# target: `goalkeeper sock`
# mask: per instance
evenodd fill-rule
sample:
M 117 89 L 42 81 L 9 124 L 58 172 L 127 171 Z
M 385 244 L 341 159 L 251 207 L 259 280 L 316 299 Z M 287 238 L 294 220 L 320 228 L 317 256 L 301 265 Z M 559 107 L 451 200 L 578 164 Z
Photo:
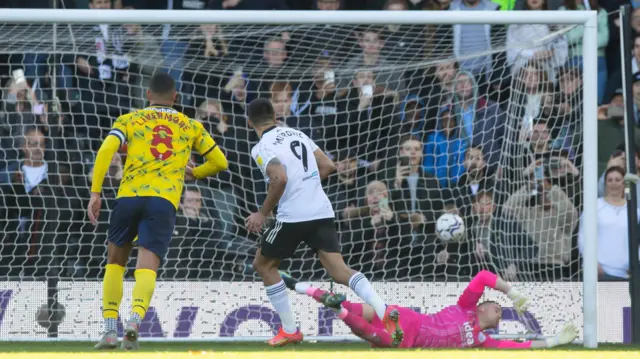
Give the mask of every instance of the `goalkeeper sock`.
M 133 289 L 132 302 L 132 307 L 130 320 L 138 324 L 144 319 L 147 310 L 154 292 L 156 281 L 156 272 L 149 269 L 136 269 L 134 274 L 136 281 Z
M 116 264 L 107 264 L 105 267 L 105 272 L 103 280 L 103 295 L 102 300 L 103 308 L 104 328 L 105 332 L 113 331 L 117 331 L 117 322 L 120 304 L 122 299 L 123 291 L 123 277 L 125 272 L 125 268 Z
M 280 317 L 282 324 L 283 331 L 289 334 L 293 334 L 297 332 L 297 326 L 294 319 L 288 294 L 286 285 L 281 279 L 279 282 L 273 285 L 265 287 L 269 299 L 271 303 Z
M 377 328 L 372 325 L 363 318 L 352 313 L 343 307 L 338 314 L 338 316 L 352 331 L 355 335 L 380 347 L 390 347 L 393 341 L 390 334 L 383 328 Z
M 374 290 L 371 284 L 365 276 L 359 272 L 355 272 L 349 280 L 349 287 L 362 299 L 373 308 L 377 316 L 382 320 L 384 316 L 386 310 L 386 306 L 384 302 Z

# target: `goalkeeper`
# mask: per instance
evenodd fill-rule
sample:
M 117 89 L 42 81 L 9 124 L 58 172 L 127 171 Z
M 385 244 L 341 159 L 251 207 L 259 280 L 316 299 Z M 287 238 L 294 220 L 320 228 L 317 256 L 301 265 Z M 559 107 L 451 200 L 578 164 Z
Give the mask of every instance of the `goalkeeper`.
M 299 283 L 287 275 L 282 273 L 285 283 L 291 289 L 299 293 L 311 296 L 317 301 L 335 310 L 339 318 L 347 324 L 355 335 L 369 342 L 375 347 L 428 348 L 486 348 L 511 349 L 549 348 L 570 343 L 577 337 L 577 328 L 572 324 L 566 324 L 557 336 L 543 340 L 526 341 L 522 342 L 494 339 L 489 335 L 484 333 L 484 330 L 496 328 L 501 320 L 502 308 L 494 301 L 485 301 L 478 304 L 486 286 L 495 289 L 507 295 L 513 302 L 515 308 L 520 314 L 526 310 L 528 300 L 495 274 L 488 271 L 481 271 L 470 283 L 458 300 L 456 305 L 449 306 L 434 314 L 420 314 L 411 309 L 397 306 L 385 318 L 384 322 L 380 321 L 368 305 L 348 302 L 343 294 L 332 294 L 304 283 Z

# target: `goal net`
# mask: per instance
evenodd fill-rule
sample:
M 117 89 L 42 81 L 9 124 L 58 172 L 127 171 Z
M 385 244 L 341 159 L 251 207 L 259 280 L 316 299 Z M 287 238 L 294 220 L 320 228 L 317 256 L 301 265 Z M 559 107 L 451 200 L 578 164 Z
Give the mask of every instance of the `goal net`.
M 106 236 L 110 214 L 127 157 L 125 147 L 114 157 L 105 182 L 99 225 L 92 227 L 86 216 L 95 153 L 117 115 L 146 107 L 145 90 L 148 79 L 155 71 L 166 71 L 176 79 L 179 95 L 175 108 L 201 122 L 228 156 L 230 169 L 214 178 L 187 182 L 178 212 L 172 244 L 158 274 L 158 286 L 141 330 L 142 338 L 257 339 L 267 336 L 280 324 L 251 265 L 259 239 L 245 230 L 244 219 L 262 204 L 267 185 L 249 155 L 258 138 L 248 126 L 245 111 L 248 102 L 261 96 L 273 101 L 278 125 L 297 128 L 309 135 L 335 161 L 337 170 L 324 185 L 334 207 L 343 254 L 349 266 L 364 273 L 386 301 L 431 313 L 453 303 L 473 275 L 486 268 L 515 283 L 534 303 L 528 315 L 519 318 L 504 297 L 488 291 L 485 296 L 506 305 L 500 334 L 553 334 L 565 320 L 583 324 L 581 255 L 578 244 L 578 222 L 583 209 L 583 25 L 484 24 L 372 25 L 323 24 L 293 25 L 205 24 L 201 25 L 127 24 L 96 25 L 59 22 L 0 25 L 0 78 L 2 82 L 1 143 L 0 339 L 61 338 L 79 340 L 96 339 L 102 330 L 101 281 L 106 260 Z M 293 300 L 298 323 L 305 334 L 325 339 L 351 335 L 331 313 L 305 297 Z M 280 267 L 298 278 L 328 288 L 329 279 L 311 249 L 303 245 Z M 435 220 L 445 212 L 462 216 L 468 234 L 461 241 L 444 243 L 435 236 Z M 625 307 L 626 290 L 612 284 L 602 298 L 614 309 Z M 598 337 L 607 341 L 622 341 L 622 314 L 616 316 Z M 136 251 L 126 273 L 121 317 L 128 317 Z M 194 154 L 193 163 L 203 162 Z

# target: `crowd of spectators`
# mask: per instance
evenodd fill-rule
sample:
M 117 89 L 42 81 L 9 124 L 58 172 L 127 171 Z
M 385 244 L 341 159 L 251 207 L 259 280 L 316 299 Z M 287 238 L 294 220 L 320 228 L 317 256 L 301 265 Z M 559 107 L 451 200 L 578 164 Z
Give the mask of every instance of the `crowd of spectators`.
M 335 160 L 337 170 L 324 185 L 334 206 L 344 254 L 349 265 L 377 279 L 398 280 L 466 279 L 484 268 L 495 270 L 509 280 L 580 280 L 581 268 L 582 163 L 595 160 L 582 158 L 582 28 L 541 25 L 392 25 L 384 26 L 310 25 L 302 26 L 202 25 L 184 26 L 127 24 L 71 26 L 60 29 L 61 51 L 51 54 L 39 38 L 21 45 L 22 52 L 0 48 L 0 80 L 2 95 L 0 130 L 0 277 L 36 277 L 47 276 L 98 279 L 105 261 L 107 223 L 127 156 L 124 150 L 115 155 L 104 185 L 104 206 L 98 227 L 92 227 L 85 218 L 94 154 L 116 116 L 144 107 L 145 80 L 155 71 L 168 71 L 176 80 L 180 96 L 175 107 L 203 124 L 229 158 L 229 170 L 212 179 L 195 181 L 187 177 L 171 249 L 160 274 L 160 279 L 237 280 L 252 278 L 251 262 L 257 238 L 244 230 L 243 219 L 260 205 L 267 188 L 248 153 L 258 139 L 246 123 L 245 107 L 253 98 L 266 97 L 273 102 L 279 126 L 296 127 L 308 135 Z M 627 279 L 625 220 L 609 220 L 627 209 L 621 190 L 625 167 L 623 141 L 620 53 L 616 10 L 625 0 L 386 0 L 371 1 L 359 0 L 54 0 L 56 8 L 135 9 L 352 10 L 428 11 L 598 10 L 598 111 L 600 187 L 599 218 L 600 272 L 602 279 Z M 442 213 L 456 213 L 464 219 L 468 234 L 461 242 L 441 243 L 435 235 L 435 222 Z M 287 264 L 293 273 L 310 279 L 324 276 L 320 266 L 301 249 Z M 0 7 L 51 7 L 51 0 L 4 0 Z M 634 77 L 634 104 L 640 109 L 640 74 Z M 640 34 L 633 52 L 634 71 L 639 71 Z M 612 242 L 603 232 L 612 227 L 621 234 Z M 640 32 L 640 8 L 633 13 L 635 31 Z M 74 49 L 64 46 L 73 37 Z M 549 40 L 526 47 L 543 37 Z

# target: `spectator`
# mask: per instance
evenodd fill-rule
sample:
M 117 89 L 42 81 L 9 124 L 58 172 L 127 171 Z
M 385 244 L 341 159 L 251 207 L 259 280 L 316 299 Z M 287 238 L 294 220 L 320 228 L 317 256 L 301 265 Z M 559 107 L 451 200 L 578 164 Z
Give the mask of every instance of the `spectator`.
M 632 62 L 632 73 L 636 73 L 640 72 L 640 34 L 637 34 L 634 38 L 634 46 L 632 51 L 633 57 L 631 60 Z
M 607 53 L 606 60 L 608 67 L 608 74 L 610 74 L 607 80 L 607 86 L 603 102 L 610 102 L 612 98 L 619 94 L 622 95 L 622 69 L 619 62 L 612 68 L 612 62 L 616 58 Z M 632 66 L 631 72 L 634 74 L 640 72 L 640 34 L 636 34 L 633 41 L 633 45 L 631 62 Z M 619 38 L 616 42 L 618 52 L 617 56 L 619 61 L 620 54 L 619 45 Z M 635 10 L 634 13 L 638 13 L 638 21 L 640 24 L 640 11 Z M 636 119 L 636 125 L 639 124 L 637 117 Z M 616 33 L 613 31 L 612 36 Z M 615 30 L 619 30 L 617 26 Z M 612 40 L 609 42 L 613 42 L 613 38 Z
M 221 266 L 220 259 L 224 256 L 215 249 L 216 239 L 214 228 L 214 221 L 207 214 L 203 204 L 203 197 L 198 187 L 188 184 L 185 188 L 176 218 L 176 222 L 173 239 L 167 255 L 168 260 L 162 277 L 171 280 L 186 278 L 191 279 L 204 279 L 220 275 L 220 271 L 214 271 L 215 266 Z
M 266 66 L 273 70 L 277 70 L 283 67 L 287 59 L 287 55 L 286 42 L 282 38 L 278 37 L 273 37 L 264 42 L 264 62 Z
M 538 251 L 537 247 L 517 222 L 508 216 L 504 215 L 494 201 L 497 195 L 488 190 L 482 190 L 473 198 L 472 213 L 468 234 L 471 250 L 480 268 L 493 267 L 502 277 L 511 281 L 523 280 L 530 275 Z
M 424 167 L 427 173 L 434 175 L 439 182 L 441 187 L 450 187 L 456 184 L 464 172 L 464 154 L 468 145 L 467 141 L 461 135 L 461 127 L 452 111 L 452 107 L 448 105 L 442 107 L 439 113 L 437 130 L 428 136 L 425 151 Z
M 159 63 L 163 61 L 161 53 L 161 43 L 149 27 L 144 27 L 139 24 L 124 24 L 123 28 L 126 34 L 127 41 L 131 43 L 131 49 L 143 49 L 142 51 L 138 50 L 129 51 L 127 54 L 131 62 L 139 66 L 140 73 L 150 77 L 155 71 Z M 135 95 L 140 99 L 144 99 L 144 94 L 140 93 Z M 126 8 L 133 10 L 132 6 Z M 144 87 L 138 84 L 136 87 Z
M 35 93 L 31 88 L 23 77 L 20 79 L 13 79 L 8 81 L 4 99 L 4 110 L 1 129 L 0 142 L 1 153 L 0 157 L 5 163 L 0 165 L 0 168 L 6 166 L 7 163 L 18 159 L 19 155 L 19 150 L 18 140 L 23 134 L 23 129 L 34 126 L 41 126 L 46 133 L 47 123 L 46 105 L 39 103 Z
M 366 179 L 358 169 L 357 162 L 357 157 L 353 151 L 349 150 L 343 150 L 336 153 L 334 157 L 336 168 L 336 174 L 329 177 L 327 185 L 327 193 L 336 210 L 338 218 L 342 220 L 348 220 L 356 216 L 360 213 L 358 209 L 361 204 L 361 199 L 364 198 L 364 190 L 366 186 Z
M 336 24 L 318 24 L 303 27 L 293 30 L 291 42 L 292 44 L 294 63 L 304 66 L 313 64 L 314 59 L 320 56 L 326 56 L 331 58 L 334 63 L 338 66 L 349 60 L 351 54 L 352 46 L 356 41 L 354 34 L 354 26 L 350 25 Z M 313 0 L 313 10 L 328 11 L 343 10 L 346 0 Z
M 523 149 L 519 151 L 519 158 L 514 158 L 515 161 L 508 167 L 511 173 L 508 178 L 514 183 L 517 183 L 518 187 L 522 184 L 520 181 L 527 181 L 543 174 L 536 173 L 537 170 L 546 170 L 550 163 L 551 148 L 550 150 L 551 138 L 550 131 L 548 127 L 548 123 L 541 118 L 534 122 L 532 131 L 527 143 Z M 520 176 L 518 172 L 524 169 L 524 176 Z
M 359 169 L 357 163 L 357 157 L 353 151 L 346 149 L 336 153 L 334 157 L 336 168 L 336 173 L 330 176 L 327 181 L 326 188 L 327 194 L 335 209 L 337 221 L 337 228 L 343 247 L 343 251 L 347 263 L 351 265 L 358 265 L 362 255 L 367 249 L 362 241 L 351 228 L 351 222 L 359 218 L 368 214 L 368 207 L 364 207 L 365 190 L 367 182 L 362 169 Z
M 229 47 L 222 31 L 221 27 L 215 24 L 199 25 L 199 31 L 202 36 L 191 40 L 187 50 L 184 55 L 185 59 L 189 59 L 185 65 L 185 70 L 182 74 L 182 81 L 189 83 L 193 85 L 193 96 L 195 96 L 195 106 L 199 106 L 204 99 L 211 98 L 219 98 L 221 94 L 219 91 L 222 85 L 222 79 L 220 75 L 225 69 L 224 61 L 229 52 Z
M 370 161 L 381 160 L 387 154 L 385 148 L 379 148 L 376 141 L 386 138 L 391 127 L 390 120 L 393 109 L 392 100 L 383 93 L 375 93 L 375 76 L 372 71 L 362 70 L 355 73 L 351 88 L 347 96 L 348 102 L 347 106 L 349 122 L 338 125 L 338 148 L 353 148 L 360 158 Z
M 479 263 L 487 262 L 489 249 L 491 248 L 492 238 L 492 225 L 493 215 L 496 210 L 493 199 L 493 194 L 489 191 L 482 190 L 473 197 L 471 216 L 467 222 L 469 226 L 468 235 L 467 239 L 470 243 L 475 256 Z
M 29 193 L 41 183 L 47 180 L 48 174 L 48 165 L 45 159 L 46 143 L 46 139 L 41 130 L 36 127 L 27 127 L 24 132 L 24 136 L 21 142 L 21 147 L 22 161 L 12 161 L 5 169 L 0 183 L 6 184 L 19 183 L 24 184 L 24 192 Z
M 591 0 L 583 2 L 579 2 L 575 0 L 565 0 L 564 5 L 560 6 L 559 10 L 588 10 L 597 11 L 598 15 L 598 38 L 597 42 L 598 50 L 598 104 L 602 103 L 606 87 L 608 74 L 607 69 L 607 64 L 605 55 L 605 51 L 609 41 L 609 35 L 608 14 L 606 10 L 600 6 L 598 0 Z M 569 47 L 569 55 L 571 63 L 575 66 L 582 68 L 582 40 L 584 32 L 584 27 L 580 26 L 575 26 L 566 35 Z
M 251 80 L 249 84 L 249 91 L 260 97 L 269 97 L 270 89 L 274 82 L 286 80 L 288 76 L 286 66 L 288 56 L 288 52 L 286 46 L 286 42 L 281 36 L 273 36 L 265 41 L 263 47 L 262 61 L 255 66 L 249 76 Z
M 579 126 L 582 118 L 582 74 L 580 69 L 575 67 L 566 67 L 559 70 L 558 79 L 560 97 L 558 107 L 558 116 L 555 118 L 550 118 L 550 127 L 554 132 L 554 138 L 565 147 L 573 145 L 577 145 L 576 138 L 572 138 L 572 133 L 578 133 L 576 126 Z M 553 146 L 557 148 L 559 145 Z
M 378 30 L 371 27 L 361 29 L 359 33 L 358 44 L 363 51 L 354 57 L 345 64 L 345 68 L 338 84 L 338 89 L 343 89 L 347 87 L 355 71 L 359 69 L 370 69 L 376 73 L 374 80 L 375 85 L 374 93 L 378 94 L 383 93 L 387 93 L 392 96 L 399 94 L 403 94 L 405 87 L 403 72 L 395 70 L 388 70 L 393 67 L 394 63 L 387 60 L 381 52 L 384 45 L 384 41 L 382 33 Z
M 394 121 L 391 125 L 390 135 L 386 140 L 382 138 L 378 144 L 378 148 L 386 148 L 388 153 L 384 156 L 387 160 L 396 156 L 400 144 L 401 145 L 400 141 L 408 135 L 414 136 L 422 142 L 427 142 L 427 135 L 431 133 L 435 128 L 435 124 L 431 127 L 427 122 L 427 110 L 424 103 L 421 98 L 413 94 L 407 94 L 399 112 L 399 121 Z M 385 163 L 384 168 L 389 167 Z M 392 165 L 396 162 L 391 161 Z
M 254 98 L 248 94 L 248 83 L 249 85 L 248 77 L 240 71 L 235 71 L 223 89 L 226 101 L 224 103 L 225 111 L 236 116 L 240 116 L 244 117 L 246 112 L 246 106 Z
M 49 165 L 45 159 L 46 147 L 46 139 L 42 131 L 35 127 L 30 127 L 25 130 L 21 145 L 22 161 L 12 161 L 0 174 L 0 190 L 6 210 L 6 219 L 3 229 L 3 237 L 0 243 L 0 269 L 9 276 L 42 276 L 49 272 L 49 267 L 54 270 L 52 260 L 55 256 L 56 250 L 54 245 L 55 231 L 58 225 L 58 214 L 51 184 L 48 180 L 49 172 Z
M 633 76 L 633 91 L 634 113 L 634 118 L 636 126 L 640 126 L 640 73 L 635 73 Z
M 314 133 L 313 133 L 310 119 L 306 116 L 297 116 L 292 113 L 292 88 L 290 84 L 286 82 L 275 82 L 271 87 L 271 101 L 273 104 L 276 117 L 276 123 L 297 129 L 301 131 L 311 138 L 313 138 Z
M 496 31 L 499 27 L 493 27 L 490 25 L 454 25 L 452 36 L 453 52 L 460 65 L 461 70 L 473 73 L 480 80 L 491 78 L 490 74 L 493 67 L 492 50 L 492 31 Z M 449 11 L 494 11 L 499 9 L 498 5 L 487 0 L 452 0 Z M 488 54 L 484 56 L 478 56 L 478 54 Z
M 554 80 L 557 76 L 557 69 L 564 65 L 568 57 L 568 45 L 566 40 L 562 34 L 554 34 L 555 28 L 545 24 L 515 24 L 508 27 L 506 43 L 507 51 L 507 62 L 512 68 L 512 73 L 516 73 L 525 65 L 531 61 L 537 62 L 541 67 L 547 71 L 547 78 Z M 526 0 L 526 10 L 536 11 L 545 10 L 549 10 L 547 0 Z M 528 47 L 527 44 L 535 44 L 539 39 L 551 36 L 552 41 L 546 41 L 543 45 L 535 47 Z
M 539 249 L 536 265 L 534 272 L 540 275 L 540 280 L 556 280 L 567 276 L 568 265 L 571 264 L 572 236 L 577 223 L 578 214 L 574 206 L 563 191 L 557 186 L 553 186 L 549 180 L 543 180 L 529 183 L 518 190 L 507 200 L 503 207 L 504 214 L 515 218 Z
M 511 91 L 511 105 L 513 116 L 518 119 L 522 119 L 521 125 L 519 123 L 521 141 L 524 141 L 531 136 L 533 128 L 534 120 L 540 117 L 547 119 L 543 115 L 542 111 L 547 92 L 551 90 L 547 72 L 542 67 L 538 62 L 531 61 L 520 68 L 516 77 L 515 89 Z
M 457 201 L 457 205 L 460 209 L 464 217 L 468 217 L 470 215 L 472 199 L 481 191 L 488 190 L 493 187 L 493 183 L 492 174 L 488 172 L 488 168 L 484 159 L 484 155 L 480 147 L 470 147 L 465 151 L 464 158 L 464 172 L 458 181 L 453 192 Z M 497 202 L 502 204 L 502 201 Z
M 423 164 L 423 144 L 416 136 L 406 136 L 401 142 L 396 168 L 390 168 L 387 172 L 387 178 L 388 188 L 392 188 L 392 195 L 395 210 L 398 215 L 399 221 L 410 224 L 414 233 L 432 235 L 435 231 L 435 222 L 441 213 L 442 207 L 440 187 L 437 179 L 424 171 Z
M 619 167 L 625 170 L 626 173 L 627 163 L 625 149 L 624 144 L 618 146 L 616 150 L 612 153 L 610 157 L 605 170 L 599 179 L 598 186 L 598 197 L 605 197 L 606 193 L 606 189 L 605 174 L 607 170 L 613 167 Z M 635 161 L 636 167 L 636 174 L 640 174 L 640 147 L 636 147 Z M 640 193 L 640 183 L 636 185 L 637 187 L 638 193 Z M 640 208 L 640 203 L 637 207 Z
M 360 233 L 356 238 L 361 238 L 368 246 L 362 258 L 362 264 L 366 265 L 365 270 L 373 272 L 374 276 L 378 278 L 401 278 L 408 274 L 409 266 L 399 261 L 409 257 L 411 238 L 410 234 L 411 230 L 409 225 L 403 225 L 399 223 L 397 214 L 390 199 L 390 194 L 385 184 L 379 181 L 373 181 L 368 184 L 366 191 L 366 205 L 369 209 L 369 215 L 352 224 L 352 228 L 360 228 Z
M 238 123 L 240 119 L 236 117 L 230 117 L 225 114 L 220 102 L 215 100 L 204 101 L 198 110 L 197 116 L 219 146 L 224 149 L 226 158 L 230 163 L 230 170 L 219 173 L 214 180 L 205 179 L 201 180 L 200 184 L 208 183 L 205 190 L 199 191 L 204 199 L 207 208 L 211 209 L 210 215 L 216 219 L 216 226 L 225 240 L 233 240 L 237 234 L 235 221 L 239 211 L 234 188 L 243 188 L 242 174 L 243 166 L 250 168 L 248 160 L 242 158 L 241 151 L 245 148 L 243 142 L 248 137 L 247 130 Z M 197 158 L 196 163 L 200 164 L 204 163 L 204 158 Z
M 134 82 L 135 75 L 139 72 L 130 61 L 127 54 L 131 45 L 127 38 L 127 32 L 123 26 L 101 24 L 90 27 L 83 27 L 76 30 L 86 33 L 83 38 L 92 39 L 93 43 L 78 43 L 79 53 L 89 52 L 89 48 L 94 49 L 94 54 L 89 56 L 73 54 L 63 56 L 62 62 L 75 74 L 74 81 L 79 91 L 79 102 L 75 103 L 72 110 L 76 125 L 84 126 L 84 130 L 88 133 L 90 138 L 98 139 L 103 137 L 101 133 L 111 127 L 112 118 L 129 111 L 132 107 L 132 96 L 130 83 Z M 90 9 L 111 9 L 111 2 L 107 0 L 91 0 Z
M 455 81 L 453 103 L 453 114 L 457 117 L 457 121 L 462 128 L 461 135 L 469 145 L 478 146 L 482 146 L 488 164 L 491 169 L 496 167 L 500 159 L 506 117 L 504 113 L 500 108 L 498 104 L 479 94 L 477 85 L 473 76 L 468 73 L 462 72 L 457 75 Z
M 313 71 L 313 77 L 312 81 L 301 84 L 295 92 L 293 96 L 293 113 L 299 116 L 309 116 L 312 130 L 311 136 L 319 147 L 331 152 L 338 150 L 337 137 L 336 131 L 339 125 L 347 123 L 346 112 L 347 101 L 343 97 L 346 93 L 337 91 L 335 80 L 335 67 L 330 58 L 322 55 L 316 61 Z
M 413 78 L 409 86 L 409 91 L 416 94 L 426 102 L 427 119 L 433 119 L 437 118 L 440 107 L 447 103 L 451 103 L 453 98 L 455 79 L 459 71 L 458 64 L 456 61 L 444 61 L 436 64 L 425 69 L 423 73 L 416 73 Z M 435 129 L 435 123 L 431 122 L 426 127 L 427 131 Z
M 553 151 L 550 155 L 549 160 L 547 164 L 549 176 L 552 184 L 559 187 L 564 192 L 574 205 L 580 214 L 582 211 L 582 180 L 580 171 L 574 164 L 569 157 L 569 151 Z
M 614 166 L 605 171 L 606 194 L 598 199 L 598 234 L 597 238 L 598 266 L 598 277 L 599 281 L 620 280 L 629 280 L 629 265 L 628 220 L 627 202 L 624 196 L 625 188 L 623 179 L 626 171 L 621 167 Z M 583 253 L 585 242 L 585 219 L 581 217 L 578 239 L 578 244 L 581 255 Z
M 580 158 L 580 134 L 582 129 L 581 119 L 583 118 L 582 113 L 582 77 L 580 69 L 570 67 L 561 69 L 559 75 L 559 85 L 560 93 L 555 101 L 559 101 L 552 111 L 558 115 L 548 117 L 548 126 L 551 131 L 552 142 L 550 148 L 556 150 L 569 150 L 572 157 Z
M 384 30 L 385 32 L 385 39 L 384 46 L 381 53 L 390 63 L 399 64 L 410 62 L 418 62 L 422 60 L 424 56 L 424 42 L 416 40 L 425 37 L 424 30 L 424 26 L 414 25 L 387 25 Z M 405 11 L 409 10 L 409 4 L 408 0 L 387 0 L 384 6 L 383 10 L 394 11 Z

